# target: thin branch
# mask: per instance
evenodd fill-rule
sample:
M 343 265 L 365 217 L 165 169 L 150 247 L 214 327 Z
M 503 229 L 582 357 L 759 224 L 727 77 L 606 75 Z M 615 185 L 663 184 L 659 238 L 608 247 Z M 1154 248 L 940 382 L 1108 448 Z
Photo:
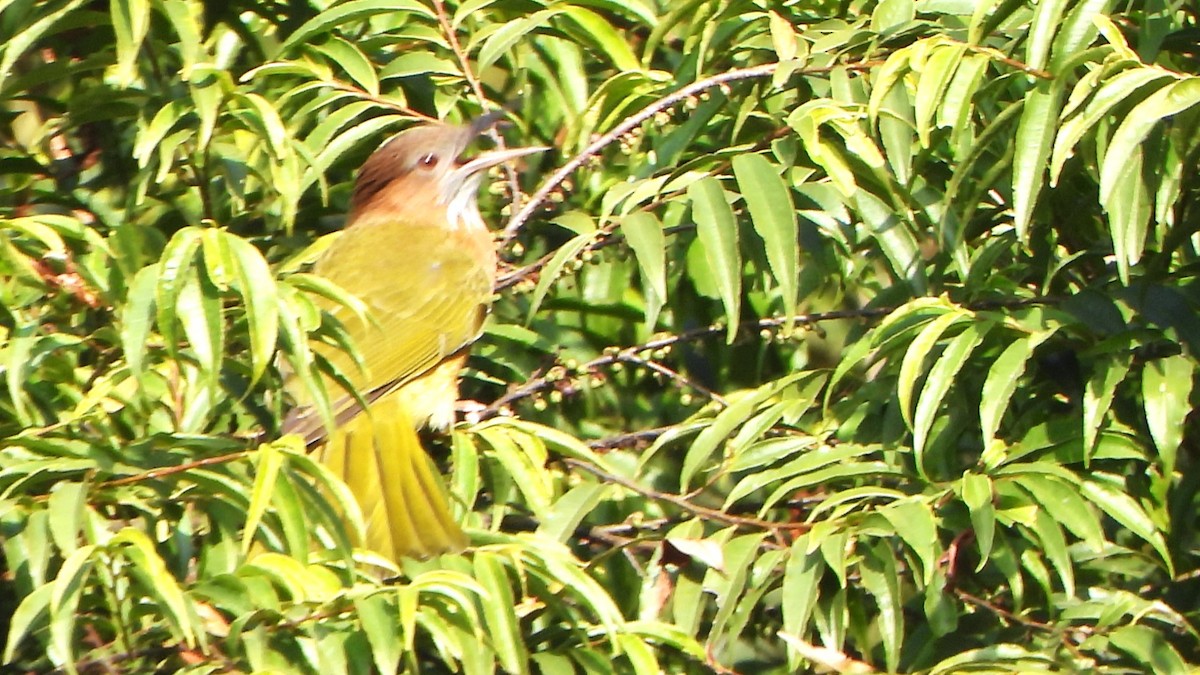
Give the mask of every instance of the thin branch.
M 601 451 L 638 446 L 645 443 L 652 442 L 665 433 L 672 429 L 672 427 L 661 427 L 651 429 L 635 431 L 590 441 L 588 443 L 589 448 Z
M 513 403 L 551 389 L 570 392 L 576 389 L 572 376 L 581 377 L 594 374 L 600 369 L 609 367 L 617 363 L 629 363 L 647 367 L 699 392 L 712 400 L 725 405 L 719 394 L 701 386 L 657 362 L 637 356 L 642 353 L 668 349 L 678 344 L 725 334 L 727 329 L 723 323 L 715 323 L 622 348 L 609 348 L 604 354 L 585 363 L 563 376 L 564 365 L 559 363 L 504 394 L 480 411 L 477 421 L 485 420 L 499 415 Z M 897 307 L 877 307 L 772 317 L 738 324 L 737 334 L 754 334 L 787 326 L 811 326 L 831 320 L 880 318 L 896 311 Z M 966 305 L 967 310 L 977 311 L 1045 304 L 1057 304 L 1064 299 L 1059 296 L 1039 296 L 1030 298 L 980 301 Z
M 623 353 L 617 356 L 618 362 L 637 365 L 659 374 L 699 393 L 723 407 L 729 406 L 727 400 L 714 391 L 688 378 L 680 373 L 657 362 L 639 357 L 634 354 Z
M 401 105 L 387 98 L 372 94 L 363 89 L 343 82 L 333 81 L 328 81 L 321 83 L 330 88 L 347 92 L 381 107 L 387 108 L 425 122 L 437 122 L 436 118 L 426 115 L 406 106 Z
M 983 54 L 995 60 L 1005 64 L 1011 67 L 1041 79 L 1050 80 L 1054 79 L 1054 75 L 1046 71 L 1032 67 L 1022 62 L 1007 56 L 997 49 L 955 41 L 963 45 L 970 51 Z
M 570 458 L 560 460 L 567 465 L 590 473 L 605 482 L 618 485 L 650 499 L 669 503 L 697 516 L 735 526 L 769 531 L 777 535 L 784 531 L 803 533 L 812 528 L 810 523 L 781 523 L 750 517 L 733 515 L 720 510 L 702 506 L 694 503 L 686 498 L 677 494 L 661 492 L 639 484 L 635 481 L 610 473 L 591 464 Z
M 177 474 L 204 467 L 234 461 L 245 458 L 251 455 L 253 451 L 246 450 L 218 456 L 206 458 L 170 467 L 160 468 L 121 478 L 102 482 L 97 487 L 112 487 L 136 483 Z
M 551 176 L 542 185 L 512 218 L 504 231 L 502 245 L 509 243 L 516 235 L 525 222 L 530 218 L 555 189 L 573 173 L 601 150 L 658 113 L 702 91 L 730 82 L 768 76 L 774 73 L 779 64 L 771 63 L 748 68 L 732 70 L 693 83 L 661 98 L 642 109 L 608 132 L 595 140 Z
M 773 75 L 780 63 L 769 63 L 756 66 L 728 71 L 693 83 L 660 98 L 626 119 L 620 124 L 595 140 L 551 176 L 511 219 L 504 232 L 501 244 L 507 244 L 514 238 L 524 224 L 559 186 L 576 170 L 588 162 L 591 157 L 649 119 L 681 102 L 706 90 L 740 80 L 759 78 Z M 797 69 L 794 74 L 812 74 L 829 72 L 839 69 L 860 71 L 883 65 L 883 61 L 873 60 L 861 62 Z

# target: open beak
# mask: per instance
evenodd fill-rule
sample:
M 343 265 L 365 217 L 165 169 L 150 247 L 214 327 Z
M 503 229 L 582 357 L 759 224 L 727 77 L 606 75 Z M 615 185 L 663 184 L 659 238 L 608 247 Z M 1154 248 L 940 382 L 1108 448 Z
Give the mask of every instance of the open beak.
M 456 172 L 465 177 L 480 173 L 492 167 L 520 157 L 548 150 L 550 148 L 543 146 L 531 146 L 488 151 L 474 157 L 456 169 Z

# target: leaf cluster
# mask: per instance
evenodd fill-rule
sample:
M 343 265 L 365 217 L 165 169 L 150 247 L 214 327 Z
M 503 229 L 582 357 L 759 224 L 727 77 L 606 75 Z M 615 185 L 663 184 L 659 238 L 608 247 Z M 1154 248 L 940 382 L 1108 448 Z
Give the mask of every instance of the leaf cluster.
M 1087 671 L 1187 673 L 1197 655 L 1195 421 L 1190 419 L 1200 338 L 1197 249 L 1200 88 L 1196 9 L 1186 3 L 879 1 L 364 0 L 261 3 L 188 0 L 15 0 L 0 3 L 0 531 L 3 548 L 4 664 L 26 670 L 145 672 L 780 672 L 824 668 L 847 672 Z M 505 263 L 490 322 L 472 353 L 462 390 L 480 404 L 435 448 L 472 545 L 464 554 L 395 565 L 355 546 L 365 528 L 352 495 L 292 437 L 278 437 L 292 376 L 329 415 L 324 381 L 348 382 L 314 345 L 355 348 L 318 297 L 362 311 L 361 301 L 306 271 L 342 221 L 354 169 L 388 134 L 428 119 L 459 121 L 504 106 L 511 123 L 488 142 L 551 145 L 555 149 L 496 175 L 481 203 Z

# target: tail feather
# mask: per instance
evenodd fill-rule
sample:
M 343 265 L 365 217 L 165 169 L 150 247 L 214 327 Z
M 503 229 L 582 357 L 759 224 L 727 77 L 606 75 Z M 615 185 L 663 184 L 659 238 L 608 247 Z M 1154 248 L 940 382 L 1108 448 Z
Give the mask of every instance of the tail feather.
M 442 482 L 434 473 L 409 416 L 400 401 L 393 397 L 386 397 L 372 405 L 367 413 L 358 415 L 329 436 L 325 445 L 316 452 L 323 463 L 346 482 L 358 501 L 367 524 L 366 547 L 395 560 L 405 557 L 424 557 L 463 549 L 467 538 L 450 513 Z

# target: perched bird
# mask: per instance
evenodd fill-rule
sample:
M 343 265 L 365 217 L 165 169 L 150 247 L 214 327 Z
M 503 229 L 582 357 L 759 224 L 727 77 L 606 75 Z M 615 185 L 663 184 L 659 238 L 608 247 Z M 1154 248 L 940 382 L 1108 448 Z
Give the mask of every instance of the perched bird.
M 441 430 L 453 424 L 459 374 L 471 343 L 479 336 L 492 296 L 497 261 L 493 239 L 478 210 L 476 195 L 486 169 L 545 148 L 531 147 L 488 151 L 463 162 L 461 156 L 469 143 L 496 120 L 487 115 L 468 127 L 432 123 L 404 131 L 385 143 L 366 162 L 357 176 L 345 229 L 315 263 L 314 272 L 361 299 L 369 313 L 366 321 L 342 306 L 324 306 L 343 323 L 363 359 L 363 369 L 342 351 L 323 347 L 320 352 L 349 379 L 368 407 L 326 380 L 338 428 L 329 431 L 295 384 L 290 385 L 300 402 L 284 422 L 283 432 L 302 434 L 324 464 L 345 481 L 358 500 L 367 523 L 367 547 L 390 558 L 423 557 L 464 547 L 465 535 L 450 515 L 441 479 L 435 475 L 416 431 L 424 425 Z

